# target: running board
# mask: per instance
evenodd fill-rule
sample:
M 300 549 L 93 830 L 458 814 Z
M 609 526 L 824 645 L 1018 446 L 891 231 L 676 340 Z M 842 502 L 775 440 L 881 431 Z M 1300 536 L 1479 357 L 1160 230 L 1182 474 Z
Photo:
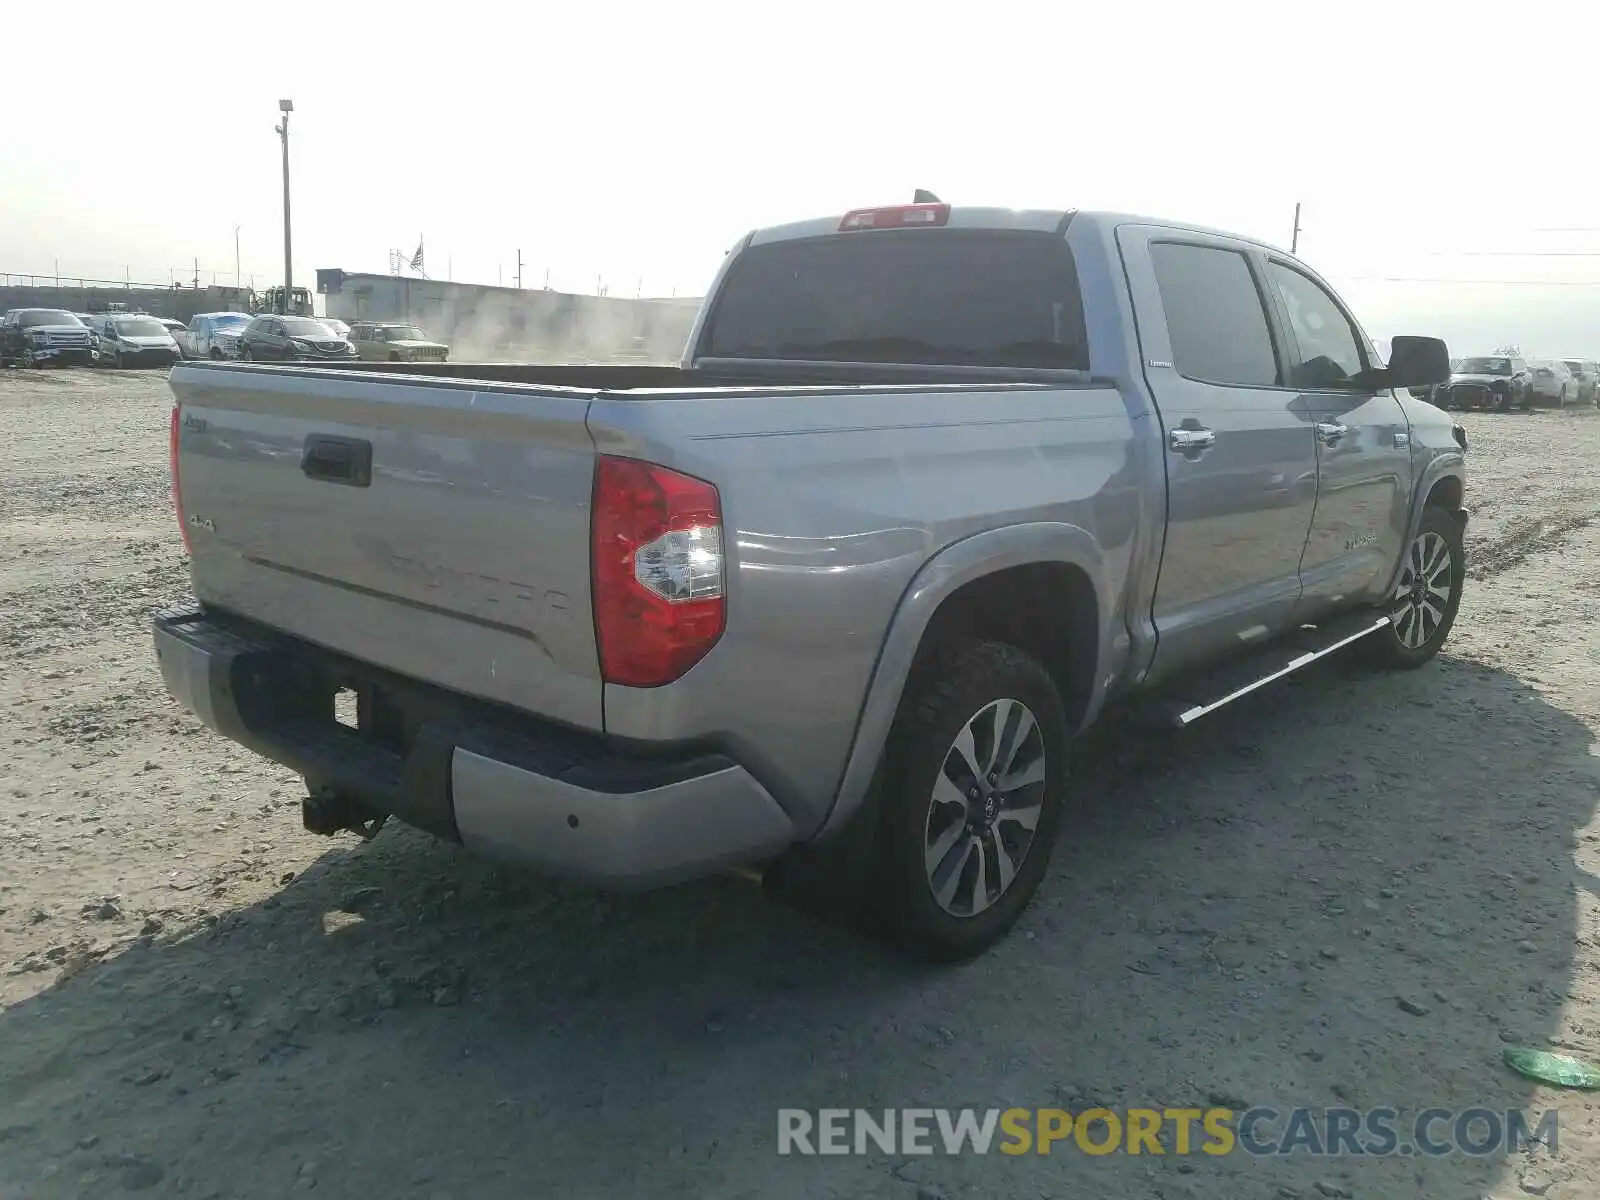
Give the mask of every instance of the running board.
M 1321 626 L 1304 628 L 1212 673 L 1173 686 L 1169 695 L 1156 703 L 1159 723 L 1169 728 L 1182 729 L 1217 710 L 1389 626 L 1391 618 L 1367 613 L 1346 617 Z

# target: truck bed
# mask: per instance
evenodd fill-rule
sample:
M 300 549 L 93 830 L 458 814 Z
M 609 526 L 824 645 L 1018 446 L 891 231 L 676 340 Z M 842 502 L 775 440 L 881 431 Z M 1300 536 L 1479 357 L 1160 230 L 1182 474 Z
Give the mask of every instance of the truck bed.
M 310 362 L 270 365 L 275 369 L 331 371 L 567 388 L 589 391 L 669 390 L 789 386 L 870 386 L 884 384 L 956 384 L 981 380 L 1061 383 L 1082 373 L 1058 370 L 978 368 L 945 365 L 805 363 L 794 361 L 707 367 L 685 367 L 668 364 L 576 364 L 357 361 L 351 362 Z
M 591 507 L 598 453 L 652 457 L 725 487 L 729 470 L 694 458 L 694 445 L 769 430 L 777 410 L 786 429 L 813 407 L 792 408 L 793 397 L 816 395 L 816 418 L 832 427 L 839 404 L 968 410 L 973 391 L 1035 391 L 1024 381 L 850 384 L 756 383 L 724 372 L 658 367 L 570 367 L 527 365 L 401 364 L 405 370 L 221 363 L 182 363 L 170 376 L 179 414 L 174 434 L 181 519 L 191 543 L 191 572 L 196 597 L 205 608 L 241 617 L 398 673 L 582 729 L 607 729 L 605 686 L 599 667 L 591 590 Z M 630 409 L 653 400 L 673 410 L 625 429 L 604 416 L 618 403 Z M 664 420 L 660 443 L 640 440 Z M 759 511 L 753 492 L 741 501 L 745 511 Z

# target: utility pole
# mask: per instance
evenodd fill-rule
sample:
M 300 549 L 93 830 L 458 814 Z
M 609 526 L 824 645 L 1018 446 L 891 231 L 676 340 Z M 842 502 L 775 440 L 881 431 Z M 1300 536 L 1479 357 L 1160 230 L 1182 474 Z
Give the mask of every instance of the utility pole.
M 516 286 L 519 291 L 522 287 L 522 276 L 523 262 L 520 247 L 517 251 L 517 267 Z
M 1300 223 L 1301 203 L 1295 203 L 1294 220 L 1291 243 L 1291 254 L 1297 254 L 1298 238 L 1301 227 Z
M 292 254 L 289 143 L 289 117 L 295 108 L 291 99 L 280 99 L 278 106 L 282 115 L 281 122 L 276 128 L 282 143 L 283 210 L 284 230 L 284 293 L 282 299 L 283 311 L 287 312 L 291 303 L 292 285 Z
M 242 273 L 240 267 L 240 252 L 239 248 L 240 226 L 235 224 L 234 228 L 236 259 L 236 278 L 235 287 L 241 286 L 242 281 Z
M 200 286 L 200 275 L 197 256 L 193 261 L 194 274 L 193 277 L 193 286 L 197 291 Z

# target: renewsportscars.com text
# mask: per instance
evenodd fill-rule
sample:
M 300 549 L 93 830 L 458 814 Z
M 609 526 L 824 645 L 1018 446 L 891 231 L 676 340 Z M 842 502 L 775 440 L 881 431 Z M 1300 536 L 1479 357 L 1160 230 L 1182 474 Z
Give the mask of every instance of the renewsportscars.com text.
M 1193 1155 L 1420 1156 L 1516 1154 L 1539 1142 L 1550 1154 L 1558 1151 L 1558 1111 L 1427 1108 L 1406 1117 L 1396 1108 L 1252 1109 L 1168 1108 L 1091 1109 L 1076 1113 L 1057 1108 L 959 1109 L 946 1108 L 778 1110 L 778 1152 L 782 1155 L 867 1155 L 1051 1154 L 1056 1149 L 1093 1155 Z

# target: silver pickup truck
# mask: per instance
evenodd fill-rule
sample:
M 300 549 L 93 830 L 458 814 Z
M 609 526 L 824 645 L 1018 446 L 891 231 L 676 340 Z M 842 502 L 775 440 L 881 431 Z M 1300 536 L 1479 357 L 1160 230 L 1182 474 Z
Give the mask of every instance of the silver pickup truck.
M 1101 213 L 961 208 L 922 202 L 752 232 L 726 258 L 679 367 L 181 364 L 171 373 L 173 489 L 198 605 L 156 619 L 155 646 L 169 691 L 215 730 L 305 774 L 307 829 L 372 833 L 390 815 L 479 852 L 605 887 L 644 887 L 738 866 L 760 868 L 781 894 L 849 896 L 897 946 L 937 960 L 973 955 L 1009 929 L 1039 884 L 1072 796 L 1064 750 L 1115 699 L 1128 698 L 1175 728 L 1345 645 L 1398 669 L 1427 663 L 1449 634 L 1464 584 L 1464 432 L 1440 410 L 1402 391 L 1449 377 L 1447 349 L 1435 338 L 1395 337 L 1384 365 L 1348 310 L 1311 269 L 1269 245 L 1189 226 Z

